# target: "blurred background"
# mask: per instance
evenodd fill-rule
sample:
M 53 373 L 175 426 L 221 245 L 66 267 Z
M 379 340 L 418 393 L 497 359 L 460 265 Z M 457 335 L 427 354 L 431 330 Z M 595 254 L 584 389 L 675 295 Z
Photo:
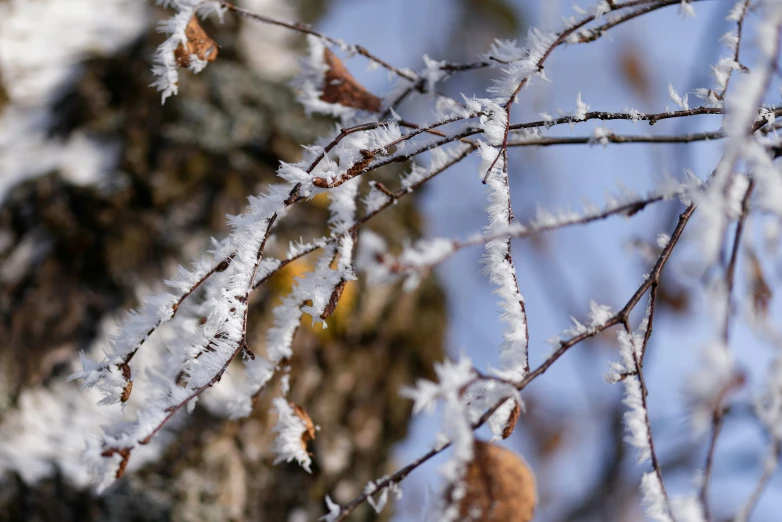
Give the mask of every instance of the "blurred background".
M 411 402 L 399 397 L 399 387 L 432 376 L 432 362 L 464 353 L 481 369 L 495 364 L 502 330 L 492 289 L 480 271 L 481 248 L 458 253 L 409 294 L 396 285 L 369 289 L 360 280 L 350 286 L 327 330 L 301 329 L 294 345 L 292 396 L 322 428 L 313 446 L 315 472 L 310 476 L 293 464 L 272 466 L 270 395 L 262 397 L 249 419 L 229 422 L 205 405 L 183 420 L 102 497 L 90 492 L 88 471 L 79 459 L 86 435 L 99 432 L 105 413 L 66 376 L 78 369 L 78 351 L 99 354 L 118 319 L 174 270 L 206 249 L 209 238 L 226 235 L 225 214 L 241 212 L 247 197 L 273 181 L 279 160 L 296 161 L 302 145 L 333 130 L 332 122 L 304 117 L 289 86 L 305 48 L 299 35 L 227 16 L 222 24 L 207 20 L 203 26 L 220 47 L 218 59 L 198 75 L 180 73 L 180 94 L 163 105 L 152 87 L 151 56 L 163 37 L 154 26 L 169 13 L 139 0 L 0 0 L 0 515 L 0 520 L 263 520 L 300 522 L 321 516 L 325 494 L 343 503 L 358 494 L 369 480 L 392 471 L 430 449 L 439 428 L 437 414 L 410 419 Z M 538 521 L 643 521 L 637 486 L 643 469 L 624 440 L 622 388 L 605 384 L 602 374 L 619 353 L 611 332 L 574 348 L 525 391 L 526 412 L 506 445 L 525 457 L 538 478 Z M 547 64 L 548 84 L 539 80 L 523 91 L 512 121 L 538 120 L 538 114 L 574 111 L 578 93 L 592 110 L 661 112 L 675 105 L 668 96 L 669 82 L 680 94 L 713 85 L 709 67 L 729 52 L 717 40 L 736 25 L 724 20 L 733 2 L 697 2 L 695 18 L 683 18 L 673 6 L 625 24 L 593 44 L 559 47 Z M 423 68 L 422 55 L 455 62 L 472 62 L 497 38 L 523 39 L 529 26 L 555 31 L 575 12 L 570 2 L 551 0 L 379 0 L 246 0 L 238 4 L 260 13 L 312 23 L 325 34 L 364 46 L 398 67 Z M 546 340 L 588 316 L 590 299 L 621 309 L 657 256 L 657 236 L 671 231 L 683 206 L 672 200 L 633 215 L 514 243 L 513 255 L 529 316 L 531 364 L 534 368 L 552 352 Z M 687 383 L 703 377 L 699 354 L 718 339 L 718 316 L 705 283 L 711 276 L 699 254 L 697 218 L 664 273 L 657 318 L 645 366 L 652 426 L 666 484 L 671 493 L 695 492 L 709 434 L 693 425 Z M 773 328 L 782 316 L 772 293 L 780 278 L 778 218 L 750 217 L 739 265 L 731 351 L 747 380 L 727 399 L 726 422 L 717 446 L 710 502 L 714 520 L 731 519 L 757 482 L 768 451 L 767 436 L 753 415 L 753 399 L 764 390 L 767 367 L 781 349 Z M 541 208 L 579 210 L 585 199 L 602 206 L 611 195 L 652 190 L 666 175 L 681 179 L 686 168 L 705 180 L 720 157 L 720 143 L 529 147 L 510 152 L 510 177 L 515 217 L 524 224 Z M 486 225 L 485 196 L 473 157 L 428 183 L 420 192 L 370 225 L 397 246 L 406 238 L 469 235 Z M 415 471 L 403 482 L 403 497 L 378 517 L 366 505 L 353 520 L 423 521 L 439 490 L 438 458 Z M 260 345 L 274 305 L 311 261 L 292 264 L 254 297 L 250 327 Z M 284 252 L 289 240 L 324 234 L 328 210 L 318 197 L 283 221 L 274 250 Z M 619 134 L 673 134 L 720 129 L 720 115 L 656 123 L 611 122 L 607 127 Z M 449 95 L 483 96 L 496 69 L 455 75 L 440 87 Z M 782 475 L 776 473 L 750 520 L 782 521 Z M 356 78 L 378 96 L 389 90 L 389 77 L 357 58 L 345 62 Z M 408 100 L 398 112 L 410 122 L 434 121 L 432 102 L 422 95 Z M 596 123 L 552 129 L 548 135 L 590 136 Z M 755 18 L 749 16 L 741 61 L 751 65 Z M 408 166 L 377 174 L 391 185 Z M 768 102 L 779 103 L 778 77 Z

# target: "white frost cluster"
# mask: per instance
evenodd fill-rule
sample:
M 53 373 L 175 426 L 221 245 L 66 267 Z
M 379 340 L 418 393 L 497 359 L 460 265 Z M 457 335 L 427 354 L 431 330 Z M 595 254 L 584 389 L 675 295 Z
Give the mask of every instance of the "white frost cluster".
M 643 473 L 641 484 L 642 502 L 645 508 L 646 515 L 652 520 L 656 522 L 673 522 L 670 516 L 662 484 L 654 471 Z
M 442 68 L 445 64 L 445 61 L 437 61 L 424 54 L 423 59 L 426 67 L 419 73 L 419 76 L 424 79 L 426 92 L 434 93 L 438 82 L 442 81 L 447 75 L 446 71 Z
M 493 81 L 493 85 L 486 90 L 501 103 L 506 103 L 511 97 L 523 81 L 528 82 L 534 76 L 539 76 L 545 79 L 541 66 L 541 61 L 544 55 L 557 39 L 556 33 L 541 31 L 532 27 L 528 31 L 524 49 L 517 47 L 515 41 L 496 40 L 492 45 L 490 50 L 483 58 L 496 64 L 502 68 L 502 75 Z
M 450 149 L 442 148 L 438 148 L 431 151 L 430 156 L 430 162 L 427 168 L 414 164 L 409 172 L 404 175 L 401 180 L 401 185 L 404 190 L 411 191 L 415 187 L 431 178 L 453 162 L 458 158 L 462 157 L 467 152 L 471 150 L 470 145 L 464 144 L 459 144 L 458 146 Z
M 593 129 L 592 135 L 592 139 L 590 141 L 591 144 L 599 144 L 603 146 L 607 146 L 609 142 L 609 138 L 614 134 L 611 129 L 603 126 L 598 126 Z
M 488 277 L 494 288 L 494 293 L 498 295 L 501 312 L 500 319 L 507 325 L 503 333 L 503 341 L 500 347 L 500 366 L 499 373 L 502 377 L 514 381 L 521 381 L 528 372 L 528 340 L 526 316 L 524 309 L 524 299 L 519 290 L 515 268 L 510 259 L 510 239 L 496 239 L 486 243 L 484 256 L 481 261 L 484 265 L 483 271 Z M 489 223 L 485 230 L 488 235 L 500 230 L 504 230 L 511 223 L 510 194 L 507 182 L 507 174 L 502 167 L 503 157 L 486 177 Z M 491 155 L 485 145 L 481 144 L 482 163 L 486 163 Z
M 302 436 L 307 432 L 307 427 L 303 419 L 298 416 L 285 398 L 278 397 L 273 400 L 273 407 L 279 417 L 273 429 L 278 434 L 273 445 L 273 450 L 276 455 L 274 463 L 296 461 L 306 472 L 311 473 L 311 459 L 302 442 Z
M 712 413 L 721 401 L 725 393 L 732 385 L 736 378 L 736 372 L 734 360 L 729 349 L 721 343 L 715 343 L 705 347 L 701 352 L 701 360 L 697 370 L 689 377 L 685 390 L 691 406 L 691 421 L 693 430 L 697 434 L 702 434 L 711 426 Z
M 670 503 L 673 517 L 676 522 L 707 522 L 703 510 L 702 504 L 696 495 L 691 494 L 687 495 L 677 495 L 672 497 Z
M 441 363 L 435 363 L 434 370 L 437 377 L 437 382 L 430 381 L 425 379 L 419 379 L 414 388 L 406 388 L 402 389 L 402 395 L 414 401 L 413 413 L 432 412 L 438 399 L 446 399 L 450 397 L 458 397 L 462 388 L 467 384 L 473 381 L 477 376 L 474 370 L 470 359 L 464 356 L 455 362 L 447 360 Z
M 405 282 L 405 288 L 411 290 L 419 284 L 421 276 L 433 266 L 450 255 L 455 251 L 455 245 L 453 241 L 445 239 L 437 238 L 433 239 L 417 241 L 415 245 L 405 248 L 398 259 L 399 266 L 403 267 L 407 278 Z
M 452 486 L 450 499 L 446 499 L 446 505 L 442 507 L 440 520 L 453 521 L 458 517 L 458 502 L 466 492 L 463 479 L 467 464 L 474 458 L 474 437 L 464 394 L 468 385 L 474 382 L 477 376 L 469 358 L 463 357 L 455 363 L 447 360 L 440 364 L 435 363 L 434 367 L 438 382 L 420 379 L 414 388 L 403 388 L 402 395 L 414 400 L 414 413 L 432 410 L 438 400 L 442 400 L 444 409 L 441 442 L 449 442 L 454 450 L 448 461 L 441 467 L 441 473 L 447 485 Z
M 590 106 L 583 101 L 581 95 L 581 91 L 577 95 L 575 110 L 569 112 L 562 109 L 556 109 L 560 117 L 565 117 L 570 119 L 570 125 L 571 129 L 574 128 L 576 121 L 584 121 L 589 110 Z
M 374 285 L 391 282 L 395 280 L 396 276 L 390 272 L 388 265 L 385 261 L 388 253 L 388 247 L 386 241 L 380 236 L 370 230 L 362 230 L 359 236 L 357 254 L 355 264 L 357 269 L 365 274 L 369 284 Z
M 686 93 L 683 98 L 677 93 L 672 84 L 669 83 L 668 88 L 669 96 L 672 101 L 683 110 L 689 110 L 688 97 Z
M 573 119 L 577 121 L 583 121 L 586 117 L 586 115 L 590 107 L 589 105 L 583 102 L 581 96 L 580 91 L 577 96 L 576 105 L 576 110 L 574 114 Z
M 481 113 L 478 126 L 489 144 L 485 144 L 481 139 L 478 143 L 494 147 L 498 147 L 503 143 L 508 122 L 506 111 L 498 102 L 484 98 L 474 98 L 470 99 L 464 99 L 469 110 L 474 113 Z M 493 159 L 497 157 L 499 151 L 495 149 Z M 481 167 L 482 177 L 485 177 L 485 171 Z M 485 152 L 481 152 L 482 158 Z
M 329 512 L 325 515 L 319 518 L 319 522 L 334 522 L 340 516 L 342 511 L 340 505 L 332 501 L 331 497 L 326 494 L 325 501 L 326 505 Z
M 567 329 L 558 335 L 553 336 L 547 340 L 547 343 L 553 346 L 558 347 L 563 338 L 569 338 L 584 335 L 592 334 L 598 329 L 602 328 L 613 316 L 612 308 L 608 305 L 601 305 L 594 301 L 590 301 L 590 309 L 589 316 L 590 322 L 588 326 L 574 317 L 571 316 L 572 325 Z
M 19 396 L 17 408 L 5 416 L 0 426 L 0 477 L 10 471 L 18 472 L 25 484 L 32 485 L 59 473 L 78 488 L 89 488 L 95 479 L 91 472 L 91 464 L 101 464 L 100 447 L 93 442 L 85 446 L 85 437 L 99 436 L 100 425 L 122 419 L 118 408 L 110 409 L 98 406 L 96 394 L 85 394 L 75 386 L 59 381 L 50 386 L 43 386 L 27 389 Z M 151 461 L 157 460 L 171 438 L 163 433 L 148 445 L 142 448 L 129 468 L 134 470 Z
M 376 480 L 371 481 L 366 485 L 363 492 L 368 495 L 367 500 L 377 514 L 381 513 L 387 503 L 389 497 L 389 493 L 393 493 L 398 501 L 402 499 L 403 491 L 399 483 L 395 482 L 390 482 L 380 489 L 377 484 L 378 483 L 387 479 L 387 477 L 382 477 Z M 378 490 L 381 491 L 376 501 L 372 496 L 377 494 Z
M 594 301 L 590 301 L 590 311 L 589 315 L 590 323 L 590 328 L 595 329 L 603 327 L 613 316 L 614 314 L 610 305 L 601 305 Z
M 682 0 L 679 6 L 679 12 L 682 17 L 695 17 L 696 13 L 694 7 L 689 0 Z
M 624 379 L 625 395 L 623 402 L 628 408 L 624 415 L 625 426 L 627 435 L 625 440 L 632 446 L 638 450 L 637 461 L 640 465 L 651 457 L 651 448 L 649 442 L 649 432 L 647 424 L 648 417 L 648 413 L 643 403 L 643 393 L 638 375 L 629 375 Z
M 626 441 L 638 450 L 637 460 L 639 464 L 648 460 L 651 456 L 650 438 L 648 412 L 646 408 L 641 383 L 638 372 L 642 358 L 643 339 L 647 329 L 650 310 L 648 306 L 645 318 L 637 331 L 631 334 L 624 330 L 618 332 L 621 362 L 613 362 L 605 376 L 605 381 L 611 384 L 621 381 L 625 388 L 625 397 L 623 401 L 628 409 L 624 415 L 624 419 L 626 434 Z

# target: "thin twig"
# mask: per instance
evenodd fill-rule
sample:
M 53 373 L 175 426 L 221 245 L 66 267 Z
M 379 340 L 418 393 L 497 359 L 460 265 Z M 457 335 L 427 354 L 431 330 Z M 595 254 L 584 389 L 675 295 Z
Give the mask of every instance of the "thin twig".
M 598 145 L 613 144 L 641 144 L 646 143 L 677 144 L 720 139 L 725 137 L 723 131 L 712 131 L 678 135 L 617 135 L 613 133 L 598 137 L 592 136 L 581 136 L 549 137 L 522 139 L 508 142 L 506 147 L 516 147 L 569 145 L 588 144 Z
M 737 39 L 735 44 L 734 57 L 734 61 L 738 64 L 740 64 L 739 58 L 740 46 L 743 33 L 743 25 L 745 17 L 748 11 L 750 0 L 744 0 L 741 14 L 737 22 Z M 727 92 L 730 80 L 734 69 L 729 69 L 727 75 L 724 87 L 721 93 L 718 94 L 719 99 L 724 99 L 725 95 Z
M 650 420 L 647 400 L 648 392 L 643 372 L 641 359 L 634 346 L 633 348 L 633 360 L 635 367 L 633 374 L 638 378 L 640 389 L 642 406 L 649 450 L 652 467 L 658 481 L 665 503 L 668 514 L 673 522 L 675 522 L 674 515 L 670 504 L 670 500 L 666 490 L 662 475 L 662 471 L 655 447 L 651 424 Z M 622 322 L 622 326 L 634 345 L 633 332 L 626 315 Z M 647 344 L 650 337 L 651 315 L 646 328 L 647 329 L 641 349 L 642 353 L 645 353 Z M 654 282 L 653 292 L 655 291 L 659 281 Z
M 729 345 L 730 331 L 730 325 L 732 314 L 732 307 L 731 303 L 734 284 L 735 273 L 742 234 L 749 211 L 749 205 L 754 186 L 754 180 L 751 180 L 748 186 L 742 201 L 742 211 L 737 224 L 733 242 L 733 246 L 730 258 L 725 270 L 725 289 L 726 299 L 722 333 L 723 345 L 720 349 L 727 350 Z M 732 386 L 731 384 L 722 388 L 715 401 L 712 413 L 711 432 L 699 495 L 699 499 L 704 512 L 705 520 L 711 520 L 710 506 L 708 501 L 709 491 L 717 443 L 724 423 L 723 404 L 724 397 Z
M 782 441 L 773 437 L 769 449 L 769 454 L 766 458 L 761 476 L 752 491 L 749 497 L 737 514 L 735 518 L 735 522 L 747 522 L 750 516 L 758 503 L 763 492 L 767 487 L 779 466 L 780 455 L 782 454 Z
M 416 82 L 419 78 L 415 74 L 401 70 L 391 65 L 385 61 L 371 53 L 363 47 L 355 45 L 347 45 L 343 42 L 331 37 L 316 30 L 310 25 L 298 22 L 291 22 L 278 19 L 253 12 L 239 7 L 221 0 L 220 5 L 242 17 L 273 25 L 284 27 L 305 34 L 314 36 L 323 40 L 335 46 L 361 55 L 398 76 L 410 82 Z

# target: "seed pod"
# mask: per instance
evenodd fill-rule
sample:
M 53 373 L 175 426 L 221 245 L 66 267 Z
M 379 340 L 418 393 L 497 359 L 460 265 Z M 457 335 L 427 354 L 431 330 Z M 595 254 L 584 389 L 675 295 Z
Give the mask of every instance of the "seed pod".
M 509 450 L 486 442 L 476 441 L 474 449 L 474 460 L 469 464 L 464 478 L 465 492 L 459 503 L 460 520 L 479 522 L 528 522 L 532 520 L 536 501 L 536 493 L 535 478 L 523 459 Z

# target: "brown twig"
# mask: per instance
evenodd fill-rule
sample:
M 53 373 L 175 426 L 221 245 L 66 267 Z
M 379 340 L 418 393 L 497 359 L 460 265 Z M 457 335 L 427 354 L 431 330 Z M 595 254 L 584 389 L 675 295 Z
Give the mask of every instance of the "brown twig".
M 647 143 L 676 144 L 721 139 L 725 137 L 722 131 L 712 131 L 678 135 L 617 135 L 613 133 L 598 137 L 592 136 L 581 136 L 549 137 L 522 139 L 508 142 L 506 147 L 522 147 L 537 146 L 541 147 L 563 145 L 592 144 L 596 145 L 607 144 L 636 144 Z
M 727 346 L 729 342 L 730 332 L 730 318 L 732 314 L 731 298 L 734 286 L 735 273 L 741 242 L 742 235 L 749 213 L 750 200 L 755 186 L 754 180 L 750 180 L 743 198 L 741 212 L 736 227 L 730 259 L 725 270 L 725 289 L 727 302 L 725 309 L 725 316 L 723 319 L 723 342 Z
M 724 114 L 724 109 L 704 106 L 685 110 L 669 111 L 657 113 L 625 112 L 594 111 L 586 112 L 583 119 L 576 119 L 572 116 L 564 116 L 548 120 L 541 120 L 510 125 L 510 130 L 516 130 L 540 127 L 550 127 L 555 125 L 568 124 L 576 124 L 591 120 L 600 120 L 605 121 L 616 120 L 639 121 L 648 121 L 650 125 L 654 125 L 658 121 L 674 118 L 688 117 L 698 115 L 720 115 Z
M 320 177 L 313 179 L 313 184 L 321 188 L 334 188 L 357 176 L 380 167 L 376 165 L 370 166 L 375 157 L 387 153 L 387 150 L 401 143 L 409 140 L 421 134 L 429 132 L 433 129 L 453 123 L 478 117 L 482 113 L 472 113 L 464 116 L 456 116 L 444 119 L 434 123 L 416 128 L 409 132 L 402 135 L 398 138 L 375 149 L 371 150 L 362 151 L 363 158 L 358 160 L 352 165 L 341 175 L 333 180 Z M 446 143 L 458 140 L 463 136 L 452 136 L 446 138 Z M 417 150 L 413 155 L 405 155 L 408 159 L 422 152 Z

